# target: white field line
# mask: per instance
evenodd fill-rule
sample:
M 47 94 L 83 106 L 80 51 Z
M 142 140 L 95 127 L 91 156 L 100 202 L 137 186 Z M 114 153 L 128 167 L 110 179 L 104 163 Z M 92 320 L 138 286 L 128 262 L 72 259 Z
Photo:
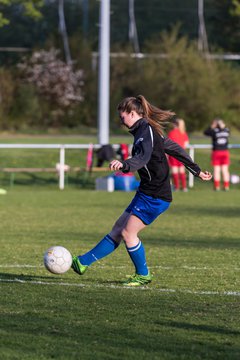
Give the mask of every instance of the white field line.
M 129 289 L 151 291 L 161 292 L 168 293 L 182 293 L 186 294 L 205 295 L 229 296 L 240 296 L 240 291 L 221 291 L 223 292 L 215 291 L 196 291 L 185 289 L 156 289 L 145 287 L 133 288 L 108 284 L 92 284 L 92 285 L 80 283 L 55 282 L 40 281 L 32 280 L 34 281 L 28 280 L 24 280 L 16 278 L 14 279 L 8 279 L 0 278 L 0 282 L 5 283 L 17 283 L 24 284 L 52 286 L 52 285 L 59 286 L 77 287 L 86 288 L 101 288 L 124 289 Z
M 38 268 L 39 266 L 33 265 L 23 264 L 19 265 L 21 264 L 12 264 L 10 265 L 0 265 L 0 268 Z M 41 267 L 44 267 L 42 266 L 44 265 L 40 266 Z

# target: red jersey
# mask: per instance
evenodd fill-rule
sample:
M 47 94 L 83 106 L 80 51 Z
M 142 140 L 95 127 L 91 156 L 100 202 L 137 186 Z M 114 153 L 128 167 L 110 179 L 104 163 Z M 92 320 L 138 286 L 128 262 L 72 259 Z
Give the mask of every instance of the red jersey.
M 168 137 L 172 140 L 178 144 L 183 148 L 185 149 L 186 147 L 186 143 L 190 141 L 189 140 L 188 136 L 186 132 L 182 133 L 178 128 L 175 128 L 169 132 Z
M 186 132 L 182 133 L 178 128 L 175 128 L 169 132 L 168 137 L 179 145 L 183 148 L 185 149 L 186 147 L 186 143 L 190 142 L 188 136 Z M 180 161 L 175 158 L 171 156 L 168 156 L 169 165 L 172 167 L 173 166 L 180 167 L 184 165 L 180 162 Z

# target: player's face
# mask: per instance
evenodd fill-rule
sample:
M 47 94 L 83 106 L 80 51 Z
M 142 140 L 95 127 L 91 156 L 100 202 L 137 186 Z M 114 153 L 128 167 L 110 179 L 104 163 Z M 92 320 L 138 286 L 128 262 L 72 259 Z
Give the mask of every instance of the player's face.
M 120 112 L 119 115 L 121 123 L 122 124 L 128 127 L 129 127 L 129 120 L 130 114 L 126 112 Z
M 132 110 L 130 113 L 124 112 L 120 112 L 119 114 L 120 120 L 122 124 L 129 128 L 132 126 L 135 121 L 135 114 Z

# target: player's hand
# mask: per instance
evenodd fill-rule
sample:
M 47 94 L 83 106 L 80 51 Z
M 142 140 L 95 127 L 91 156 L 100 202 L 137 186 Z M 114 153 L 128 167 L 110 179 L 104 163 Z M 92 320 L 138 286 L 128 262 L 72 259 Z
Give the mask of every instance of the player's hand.
M 212 175 L 211 173 L 207 171 L 203 172 L 201 171 L 199 174 L 199 176 L 202 180 L 207 181 L 211 180 L 212 179 Z
M 123 166 L 123 165 L 120 161 L 116 160 L 113 160 L 109 165 L 110 169 L 113 171 L 120 170 Z

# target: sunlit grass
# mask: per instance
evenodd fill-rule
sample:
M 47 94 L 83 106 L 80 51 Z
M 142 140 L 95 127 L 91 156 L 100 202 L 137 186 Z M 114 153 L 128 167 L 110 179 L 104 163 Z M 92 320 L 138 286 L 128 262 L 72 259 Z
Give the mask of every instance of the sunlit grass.
M 146 249 L 148 264 L 154 276 L 153 282 L 145 289 L 126 289 L 121 286 L 121 281 L 134 270 L 123 244 L 110 256 L 94 264 L 82 278 L 71 271 L 61 276 L 51 275 L 43 266 L 43 253 L 50 246 L 60 244 L 75 254 L 86 252 L 109 231 L 113 223 L 132 198 L 133 193 L 118 192 L 110 193 L 80 190 L 69 188 L 64 190 L 16 186 L 0 197 L 1 241 L 0 285 L 1 289 L 1 345 L 0 354 L 3 359 L 187 359 L 239 359 L 240 354 L 239 337 L 240 288 L 239 277 L 239 232 L 240 190 L 214 193 L 210 184 L 202 184 L 187 193 L 174 193 L 174 200 L 170 209 L 140 235 Z

